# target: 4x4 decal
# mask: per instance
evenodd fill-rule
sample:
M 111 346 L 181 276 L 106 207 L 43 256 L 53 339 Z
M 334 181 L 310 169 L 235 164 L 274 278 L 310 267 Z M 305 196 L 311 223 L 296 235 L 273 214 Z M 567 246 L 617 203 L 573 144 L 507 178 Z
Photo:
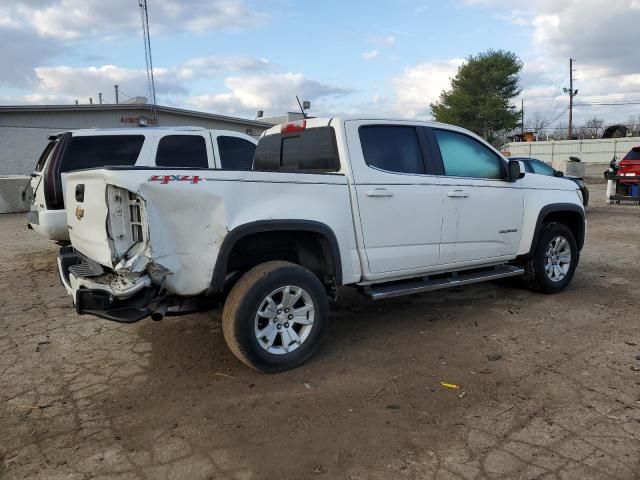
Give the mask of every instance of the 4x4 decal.
M 156 181 L 162 184 L 167 184 L 171 182 L 181 182 L 185 181 L 194 184 L 196 184 L 203 180 L 200 176 L 196 175 L 153 175 L 147 180 L 150 182 L 154 182 Z

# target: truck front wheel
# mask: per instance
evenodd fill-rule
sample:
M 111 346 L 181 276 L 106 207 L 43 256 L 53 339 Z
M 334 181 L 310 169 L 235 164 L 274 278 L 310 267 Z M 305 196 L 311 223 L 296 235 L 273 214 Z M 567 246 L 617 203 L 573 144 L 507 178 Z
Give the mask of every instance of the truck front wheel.
M 563 290 L 571 281 L 578 263 L 579 255 L 576 241 L 572 232 L 566 225 L 553 222 L 545 225 L 542 230 L 539 239 L 532 256 L 525 263 L 525 274 L 523 278 L 526 286 L 531 289 L 545 293 L 557 293 Z
M 322 283 L 312 272 L 298 265 L 282 261 L 271 261 L 257 266 L 244 274 L 232 289 L 225 303 L 222 316 L 224 337 L 232 353 L 248 366 L 263 372 L 273 373 L 287 370 L 297 367 L 313 355 L 318 346 L 327 321 L 328 311 L 328 299 Z

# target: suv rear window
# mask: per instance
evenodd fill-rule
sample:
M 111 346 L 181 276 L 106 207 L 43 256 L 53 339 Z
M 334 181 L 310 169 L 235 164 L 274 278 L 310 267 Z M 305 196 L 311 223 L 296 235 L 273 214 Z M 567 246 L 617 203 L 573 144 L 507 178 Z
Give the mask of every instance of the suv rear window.
M 72 136 L 62 161 L 61 172 L 68 172 L 76 170 L 108 166 L 134 166 L 144 142 L 144 135 L 102 135 L 98 136 Z
M 634 147 L 627 153 L 623 159 L 624 160 L 640 160 L 640 147 Z
M 337 152 L 334 129 L 330 127 L 319 127 L 293 133 L 268 135 L 260 139 L 255 154 L 253 165 L 253 169 L 268 171 L 333 172 L 338 171 L 340 167 Z
M 166 167 L 197 168 L 209 168 L 205 139 L 200 135 L 166 135 L 159 141 L 156 157 L 156 165 Z

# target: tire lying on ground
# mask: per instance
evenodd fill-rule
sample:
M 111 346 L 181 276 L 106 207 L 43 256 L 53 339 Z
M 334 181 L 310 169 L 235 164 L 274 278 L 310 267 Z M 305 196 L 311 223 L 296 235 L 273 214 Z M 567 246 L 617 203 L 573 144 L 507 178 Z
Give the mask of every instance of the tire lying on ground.
M 281 261 L 271 261 L 256 266 L 243 275 L 230 291 L 224 306 L 222 318 L 223 333 L 227 344 L 234 355 L 247 365 L 259 371 L 273 373 L 295 368 L 304 362 L 315 353 L 326 326 L 328 313 L 328 298 L 324 287 L 318 278 L 310 271 L 293 263 Z

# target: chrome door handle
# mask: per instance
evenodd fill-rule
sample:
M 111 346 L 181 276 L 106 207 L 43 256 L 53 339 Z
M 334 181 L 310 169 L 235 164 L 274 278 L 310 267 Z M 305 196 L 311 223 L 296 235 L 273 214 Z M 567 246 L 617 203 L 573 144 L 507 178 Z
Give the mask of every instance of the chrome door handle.
M 370 197 L 391 197 L 393 196 L 393 192 L 385 188 L 376 188 L 374 189 L 366 192 L 366 195 Z
M 448 197 L 455 198 L 467 198 L 470 196 L 469 195 L 466 191 L 462 190 L 452 190 L 454 191 L 449 191 L 447 194 Z

